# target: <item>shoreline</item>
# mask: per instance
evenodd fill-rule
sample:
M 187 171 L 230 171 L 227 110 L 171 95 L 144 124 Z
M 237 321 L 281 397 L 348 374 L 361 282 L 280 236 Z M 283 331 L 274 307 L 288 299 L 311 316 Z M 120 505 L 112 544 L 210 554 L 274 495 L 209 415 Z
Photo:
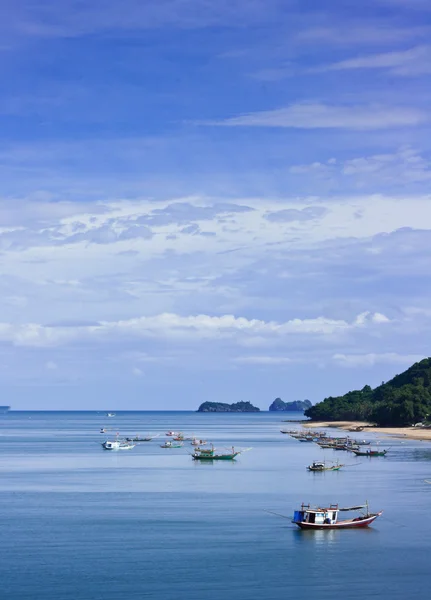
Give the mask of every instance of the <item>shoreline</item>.
M 322 421 L 318 422 L 304 422 L 302 426 L 312 428 L 332 428 L 341 429 L 355 434 L 368 433 L 377 433 L 386 435 L 390 437 L 404 438 L 422 441 L 431 441 L 431 429 L 425 429 L 413 427 L 377 427 L 367 422 L 353 421 L 339 421 L 329 422 Z M 353 431 L 351 430 L 356 427 L 362 427 L 362 431 Z

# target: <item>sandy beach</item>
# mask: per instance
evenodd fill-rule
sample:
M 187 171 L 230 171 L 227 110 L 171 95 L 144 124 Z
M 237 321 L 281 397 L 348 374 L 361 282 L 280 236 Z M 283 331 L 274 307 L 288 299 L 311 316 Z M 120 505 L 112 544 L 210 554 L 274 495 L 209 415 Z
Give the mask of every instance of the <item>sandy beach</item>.
M 304 427 L 319 428 L 321 429 L 336 428 L 349 431 L 356 427 L 363 427 L 362 432 L 369 432 L 382 434 L 394 437 L 401 437 L 418 440 L 431 441 L 431 429 L 424 429 L 416 427 L 386 427 L 376 427 L 369 423 L 356 421 L 351 421 L 323 422 L 315 422 L 303 423 Z M 362 433 L 360 432 L 351 432 L 354 433 Z

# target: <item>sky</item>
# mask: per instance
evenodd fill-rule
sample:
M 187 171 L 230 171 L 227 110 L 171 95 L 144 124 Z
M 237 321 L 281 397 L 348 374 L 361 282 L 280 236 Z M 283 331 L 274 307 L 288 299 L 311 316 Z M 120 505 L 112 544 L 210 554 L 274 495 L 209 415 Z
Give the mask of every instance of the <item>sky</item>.
M 202 401 L 250 401 L 265 411 L 274 398 L 319 400 L 368 385 L 377 386 L 430 353 L 431 315 L 431 3 L 427 0 L 216 0 L 89 0 L 3 0 L 0 9 L 0 356 L 1 403 L 17 409 L 196 409 Z

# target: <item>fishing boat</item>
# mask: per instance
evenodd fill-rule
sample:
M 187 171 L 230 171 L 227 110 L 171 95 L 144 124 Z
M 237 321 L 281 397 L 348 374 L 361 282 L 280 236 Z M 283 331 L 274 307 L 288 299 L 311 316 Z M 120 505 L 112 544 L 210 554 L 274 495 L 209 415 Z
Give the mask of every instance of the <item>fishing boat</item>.
M 181 434 L 180 433 L 180 432 L 175 431 L 171 430 L 169 430 L 165 435 L 168 437 L 175 437 Z
M 159 446 L 162 448 L 180 448 L 183 446 L 183 442 L 177 442 L 168 440 L 163 444 Z
M 101 444 L 104 450 L 109 450 L 113 451 L 122 450 L 128 450 L 132 449 L 136 446 L 128 441 L 115 439 L 117 440 L 107 440 Z
M 196 438 L 193 438 L 191 442 L 191 445 L 196 446 L 202 446 L 207 444 L 207 441 Z
M 302 529 L 314 530 L 327 529 L 346 529 L 367 527 L 377 518 L 381 515 L 383 511 L 376 513 L 369 513 L 368 502 L 364 505 L 344 508 L 340 508 L 337 503 L 327 507 L 312 507 L 309 505 L 302 504 L 300 510 L 294 512 L 294 516 L 291 522 L 297 525 Z M 338 520 L 339 512 L 351 512 L 353 511 L 362 513 L 354 518 L 342 520 Z
M 193 460 L 234 460 L 241 452 L 240 450 L 236 450 L 232 446 L 231 451 L 225 452 L 218 452 L 212 444 L 211 449 L 206 449 L 196 448 L 192 455 Z
M 107 429 L 105 428 L 101 428 L 100 431 L 100 433 L 107 433 Z
M 147 442 L 151 441 L 155 438 L 159 436 L 161 434 L 153 435 L 154 436 L 149 435 L 145 436 L 141 436 L 138 434 L 136 434 L 136 436 L 132 438 L 128 437 L 126 439 L 127 441 L 136 442 Z
M 313 463 L 306 468 L 310 471 L 316 472 L 329 471 L 337 471 L 346 465 L 344 465 L 337 462 L 338 463 L 329 463 L 329 464 L 323 461 L 313 461 Z
M 116 414 L 114 413 L 109 412 L 107 413 L 106 414 L 107 417 L 111 417 L 111 418 L 116 416 Z
M 381 450 L 375 450 L 369 449 L 365 450 L 357 449 L 352 448 L 351 451 L 357 456 L 364 456 L 371 457 L 380 456 L 384 456 L 386 455 L 388 451 L 387 449 Z

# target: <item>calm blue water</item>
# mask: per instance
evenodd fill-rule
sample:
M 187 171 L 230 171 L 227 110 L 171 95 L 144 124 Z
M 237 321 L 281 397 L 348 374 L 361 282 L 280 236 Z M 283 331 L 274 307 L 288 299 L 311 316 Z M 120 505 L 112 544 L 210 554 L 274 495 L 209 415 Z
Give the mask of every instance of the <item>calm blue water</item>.
M 8 600 L 99 600 L 119 596 L 132 600 L 146 598 L 170 598 L 178 600 L 231 600 L 332 599 L 404 599 L 429 594 L 429 563 L 431 486 L 423 481 L 431 478 L 431 443 L 380 438 L 382 447 L 392 447 L 387 458 L 363 459 L 301 443 L 279 432 L 284 416 L 273 414 L 120 413 L 112 420 L 99 413 L 11 413 L 0 418 L 0 596 Z M 164 432 L 173 428 L 214 441 L 217 446 L 253 447 L 234 463 L 196 464 L 187 453 L 191 446 L 176 450 L 160 449 L 161 438 L 121 453 L 104 452 L 99 444 L 106 437 L 98 433 L 102 425 L 124 434 Z M 368 499 L 372 510 L 384 509 L 384 514 L 369 530 L 300 532 L 288 520 L 269 514 L 265 510 L 291 515 L 301 502 L 356 504 Z M 310 473 L 304 469 L 312 460 L 324 457 L 356 465 L 338 472 Z

